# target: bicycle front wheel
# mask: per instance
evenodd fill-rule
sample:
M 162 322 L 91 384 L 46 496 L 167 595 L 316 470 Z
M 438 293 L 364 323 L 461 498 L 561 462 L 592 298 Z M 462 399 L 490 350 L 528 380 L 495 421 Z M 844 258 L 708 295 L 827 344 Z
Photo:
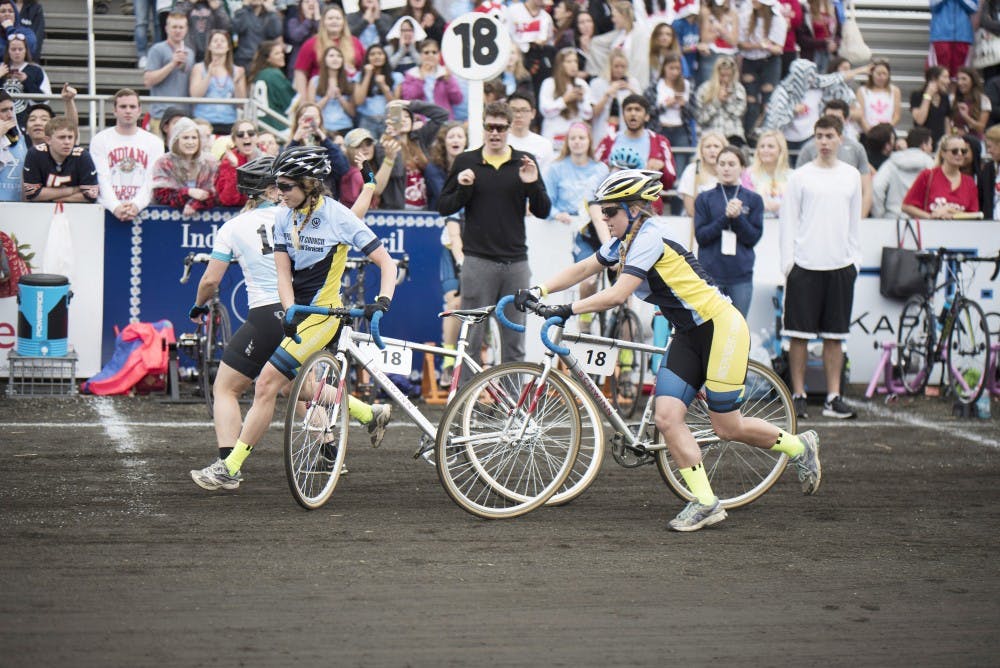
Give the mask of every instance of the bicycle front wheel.
M 898 378 L 908 393 L 916 394 L 922 391 L 927 383 L 933 366 L 932 355 L 936 325 L 928 302 L 923 297 L 915 296 L 907 301 L 900 315 L 897 331 L 897 344 L 895 370 Z
M 566 383 L 576 401 L 580 416 L 580 446 L 570 474 L 559 490 L 545 504 L 552 506 L 565 505 L 578 497 L 592 484 L 600 470 L 604 459 L 605 449 L 605 434 L 602 414 L 595 402 L 575 379 L 559 373 L 558 378 Z
M 580 445 L 580 416 L 575 397 L 564 381 L 551 374 L 543 385 L 540 380 L 543 369 L 539 364 L 513 363 L 489 369 L 473 377 L 447 406 L 438 428 L 435 457 L 439 478 L 448 495 L 467 512 L 488 519 L 518 517 L 542 505 L 560 490 L 572 470 Z
M 284 456 L 286 475 L 291 493 L 300 506 L 309 510 L 318 508 L 325 504 L 332 494 L 339 478 L 346 452 L 348 429 L 347 391 L 339 363 L 330 351 L 322 350 L 313 354 L 302 366 L 292 388 L 287 407 L 285 421 Z
M 956 398 L 961 404 L 970 405 L 977 400 L 986 385 L 990 352 L 990 340 L 988 323 L 985 313 L 978 303 L 967 299 L 962 299 L 955 312 L 955 319 L 948 339 L 947 362 Z
M 774 485 L 785 469 L 789 457 L 782 453 L 737 442 L 721 440 L 713 431 L 704 395 L 700 394 L 689 406 L 686 423 L 693 433 L 701 449 L 703 463 L 714 492 L 725 508 L 735 508 L 747 505 L 761 496 Z M 789 433 L 796 433 L 797 423 L 791 395 L 784 383 L 773 370 L 750 359 L 745 385 L 744 402 L 740 410 L 744 417 L 759 418 Z M 656 463 L 661 476 L 676 495 L 687 501 L 694 500 L 667 448 L 657 451 Z
M 649 365 L 649 353 L 619 348 L 616 363 L 610 379 L 611 400 L 623 418 L 630 419 L 635 416 L 640 407 L 645 405 L 643 398 L 646 369 Z M 625 309 L 615 314 L 614 326 L 611 332 L 611 338 L 628 342 L 643 343 L 643 331 L 638 316 L 631 309 Z
M 214 384 L 224 351 L 231 337 L 231 324 L 228 310 L 220 303 L 216 301 L 212 306 L 206 320 L 199 382 L 206 402 L 210 418 L 214 418 Z

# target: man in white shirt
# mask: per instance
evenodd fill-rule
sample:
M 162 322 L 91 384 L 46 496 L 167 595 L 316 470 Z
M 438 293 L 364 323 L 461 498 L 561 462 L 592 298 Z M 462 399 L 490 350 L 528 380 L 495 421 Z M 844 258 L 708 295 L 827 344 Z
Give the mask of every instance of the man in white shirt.
M 805 388 L 805 375 L 808 342 L 817 336 L 823 339 L 823 361 L 827 392 L 823 415 L 842 419 L 855 417 L 854 412 L 842 401 L 840 384 L 843 367 L 842 341 L 848 337 L 855 282 L 861 261 L 860 228 L 862 197 L 861 177 L 858 170 L 837 158 L 843 135 L 843 122 L 835 116 L 823 116 L 815 124 L 816 158 L 793 172 L 789 179 L 779 214 L 782 270 L 786 277 L 783 314 L 783 335 L 790 337 L 789 363 L 794 405 L 798 417 L 808 418 Z
M 531 131 L 530 126 L 537 113 L 534 99 L 528 94 L 516 92 L 507 97 L 508 107 L 513 114 L 513 118 L 508 137 L 508 144 L 514 148 L 532 154 L 539 164 L 541 172 L 545 173 L 555 157 L 554 147 L 551 141 L 541 135 Z
M 150 202 L 152 193 L 152 172 L 154 164 L 164 153 L 163 142 L 156 136 L 138 127 L 138 120 L 142 114 L 139 95 L 133 89 L 121 89 L 113 97 L 113 110 L 116 120 L 116 126 L 103 130 L 92 138 L 90 145 L 90 152 L 98 172 L 100 191 L 99 202 L 118 219 L 124 222 L 133 221 Z

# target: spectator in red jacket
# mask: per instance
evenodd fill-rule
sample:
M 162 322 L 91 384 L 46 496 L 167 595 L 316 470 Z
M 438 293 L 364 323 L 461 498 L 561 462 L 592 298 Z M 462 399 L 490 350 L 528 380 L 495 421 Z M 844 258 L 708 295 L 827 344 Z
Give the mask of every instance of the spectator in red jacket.
M 215 206 L 216 196 L 213 185 L 218 165 L 213 157 L 202 152 L 201 136 L 195 123 L 189 118 L 183 117 L 174 122 L 169 139 L 169 152 L 157 160 L 153 168 L 152 186 L 154 199 L 157 203 L 182 210 L 185 217 L 190 216 L 196 212 L 209 209 Z
M 662 172 L 661 180 L 664 190 L 670 189 L 676 179 L 676 169 L 669 139 L 646 128 L 651 109 L 648 101 L 643 95 L 631 94 L 624 99 L 621 106 L 624 130 L 604 137 L 595 151 L 595 159 L 607 163 L 612 151 L 618 146 L 631 146 L 641 155 L 648 156 L 643 168 Z M 653 206 L 656 213 L 662 213 L 662 201 L 656 201 Z
M 240 120 L 232 125 L 231 136 L 233 147 L 225 153 L 219 163 L 218 171 L 215 180 L 215 190 L 217 194 L 219 206 L 243 207 L 248 198 L 237 190 L 237 168 L 260 155 L 260 150 L 257 145 L 257 130 L 255 124 L 248 120 Z

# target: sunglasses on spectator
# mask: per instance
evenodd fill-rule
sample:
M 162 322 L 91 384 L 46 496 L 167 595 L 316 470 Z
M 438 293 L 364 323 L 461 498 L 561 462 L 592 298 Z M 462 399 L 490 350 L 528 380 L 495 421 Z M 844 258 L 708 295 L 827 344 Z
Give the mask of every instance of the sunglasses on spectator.
M 601 207 L 601 212 L 604 217 L 609 219 L 615 216 L 621 210 L 620 205 L 616 204 L 614 205 Z
M 954 147 L 956 148 L 946 149 L 946 152 L 950 153 L 953 155 L 965 155 L 969 153 L 969 149 L 964 147 Z
M 26 36 L 23 34 L 17 33 L 15 33 L 9 36 L 9 40 L 20 41 L 25 41 L 26 43 Z
M 275 184 L 279 191 L 288 193 L 300 185 L 296 183 L 283 182 L 276 182 Z
M 237 132 L 235 136 L 238 138 L 244 138 L 253 137 L 257 136 L 257 132 L 254 130 L 246 130 Z
M 502 133 L 508 131 L 510 125 L 504 124 L 496 124 L 488 123 L 484 125 L 484 129 L 488 132 Z

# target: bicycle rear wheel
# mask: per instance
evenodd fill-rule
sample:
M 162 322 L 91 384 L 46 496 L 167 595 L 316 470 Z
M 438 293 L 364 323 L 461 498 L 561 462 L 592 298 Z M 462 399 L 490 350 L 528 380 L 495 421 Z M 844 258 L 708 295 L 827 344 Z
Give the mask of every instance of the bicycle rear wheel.
M 204 398 L 206 402 L 210 418 L 214 418 L 214 395 L 213 386 L 224 351 L 231 337 L 231 324 L 228 310 L 219 302 L 215 300 L 204 324 L 205 339 L 203 343 L 203 350 L 199 380 Z
M 302 366 L 291 391 L 286 412 L 284 432 L 284 458 L 286 475 L 290 490 L 297 503 L 308 510 L 319 508 L 326 503 L 332 494 L 339 478 L 346 452 L 348 429 L 347 391 L 343 384 L 340 364 L 330 351 L 322 350 L 313 354 Z
M 749 504 L 764 494 L 779 479 L 789 458 L 784 454 L 734 441 L 725 441 L 715 436 L 701 391 L 698 396 L 689 406 L 686 422 L 699 444 L 705 469 L 715 493 L 725 508 L 735 508 Z M 750 359 L 746 378 L 744 400 L 741 410 L 742 416 L 759 418 L 789 433 L 796 433 L 797 425 L 791 394 L 778 375 L 771 369 Z M 694 500 L 667 448 L 657 451 L 656 463 L 661 476 L 674 494 L 687 501 Z
M 911 394 L 916 394 L 922 391 L 927 384 L 933 365 L 932 357 L 935 332 L 935 321 L 928 302 L 923 297 L 915 296 L 907 301 L 900 315 L 897 331 L 896 372 L 906 391 Z
M 955 312 L 956 316 L 949 337 L 946 358 L 954 392 L 957 400 L 962 404 L 969 405 L 976 401 L 986 386 L 990 352 L 990 340 L 988 323 L 983 309 L 974 301 L 962 298 Z
M 575 397 L 564 381 L 551 374 L 543 386 L 538 382 L 543 370 L 539 364 L 512 363 L 489 369 L 473 377 L 447 406 L 438 428 L 435 457 L 439 478 L 448 495 L 467 512 L 488 519 L 518 517 L 542 505 L 558 491 L 571 473 L 580 445 L 580 416 Z
M 640 407 L 644 406 L 643 396 L 646 371 L 649 365 L 649 353 L 619 348 L 615 367 L 610 378 L 611 400 L 623 418 L 630 419 L 635 416 Z M 615 339 L 643 344 L 643 330 L 636 312 L 626 308 L 616 312 L 613 326 L 610 336 Z

